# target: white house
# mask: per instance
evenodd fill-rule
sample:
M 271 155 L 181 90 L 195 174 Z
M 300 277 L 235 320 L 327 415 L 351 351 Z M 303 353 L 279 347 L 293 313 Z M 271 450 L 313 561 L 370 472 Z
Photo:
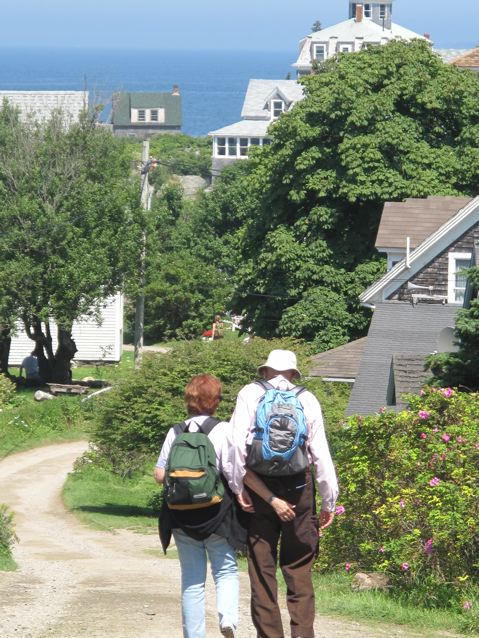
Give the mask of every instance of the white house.
M 297 60 L 292 66 L 296 69 L 298 77 L 310 74 L 312 70 L 314 62 L 320 63 L 339 53 L 360 51 L 365 44 L 371 46 L 385 44 L 394 39 L 410 40 L 418 38 L 423 40 L 427 38 L 392 22 L 393 0 L 385 0 L 381 2 L 371 2 L 367 3 L 349 2 L 349 19 L 340 23 L 310 34 L 300 42 L 300 52 Z
M 213 139 L 213 175 L 217 175 L 225 166 L 238 160 L 248 158 L 250 148 L 267 144 L 268 140 L 267 132 L 271 123 L 279 118 L 282 113 L 290 110 L 294 104 L 303 98 L 303 87 L 293 80 L 274 80 L 252 79 L 249 83 L 241 114 L 241 121 L 208 133 Z
M 74 323 L 73 330 L 73 335 L 78 351 L 74 357 L 75 361 L 93 361 L 116 362 L 121 359 L 123 338 L 123 297 L 120 293 L 107 300 L 100 313 L 100 324 L 91 317 Z M 35 343 L 29 339 L 24 331 L 20 329 L 12 339 L 9 358 L 9 365 L 15 366 L 20 365 L 24 358 L 34 349 Z M 51 326 L 54 351 L 57 347 L 56 332 L 56 327 L 53 322 Z

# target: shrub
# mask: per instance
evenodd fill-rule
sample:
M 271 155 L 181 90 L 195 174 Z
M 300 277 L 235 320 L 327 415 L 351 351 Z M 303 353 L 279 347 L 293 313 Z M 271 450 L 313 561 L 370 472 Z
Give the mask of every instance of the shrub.
M 322 538 L 321 567 L 374 570 L 388 573 L 397 592 L 429 607 L 453 605 L 464 610 L 470 624 L 474 613 L 472 601 L 479 590 L 479 502 L 477 490 L 479 475 L 479 394 L 465 394 L 449 389 L 430 389 L 424 391 L 422 396 L 410 396 L 410 410 L 399 413 L 386 412 L 368 417 L 357 416 L 349 419 L 341 433 L 335 459 L 340 479 L 341 495 L 335 523 Z
M 270 349 L 279 347 L 294 348 L 298 356 L 300 369 L 308 370 L 308 359 L 306 347 L 288 340 L 269 341 L 254 339 L 247 344 L 235 339 L 224 339 L 212 342 L 193 341 L 177 343 L 169 354 L 145 356 L 141 369 L 133 373 L 103 398 L 99 406 L 98 423 L 93 439 L 101 458 L 107 461 L 115 472 L 128 477 L 146 461 L 158 454 L 168 429 L 185 418 L 183 396 L 185 385 L 192 376 L 205 372 L 216 375 L 223 383 L 223 399 L 219 407 L 218 417 L 228 420 L 231 415 L 239 388 L 257 378 L 257 366 L 264 362 Z M 313 390 L 324 404 L 326 415 L 330 412 L 335 418 L 343 413 L 347 396 L 343 388 L 331 389 L 319 380 L 306 380 L 305 384 Z
M 11 553 L 11 548 L 16 540 L 13 523 L 13 515 L 4 504 L 0 504 L 0 557 L 9 557 Z
M 8 405 L 13 403 L 15 399 L 16 389 L 14 384 L 4 375 L 0 373 L 0 409 Z

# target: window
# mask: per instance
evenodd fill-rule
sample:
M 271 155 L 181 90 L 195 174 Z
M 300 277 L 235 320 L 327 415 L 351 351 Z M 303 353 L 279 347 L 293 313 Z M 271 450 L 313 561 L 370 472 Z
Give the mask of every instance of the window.
M 143 109 L 139 109 L 137 113 L 137 118 L 138 122 L 145 122 L 146 120 L 146 111 Z
M 153 122 L 158 122 L 159 119 L 158 114 L 158 109 L 151 109 L 150 112 L 150 121 Z
M 324 61 L 326 58 L 326 46 L 323 44 L 318 44 L 314 45 L 314 59 L 320 62 Z
M 284 110 L 284 102 L 281 100 L 273 100 L 271 105 L 272 119 L 277 118 L 281 115 Z
M 467 278 L 463 270 L 470 267 L 471 259 L 471 253 L 449 253 L 448 276 L 448 302 L 454 304 L 463 304 Z
M 239 155 L 242 157 L 247 157 L 248 155 L 248 150 L 249 142 L 248 138 L 240 138 L 239 141 Z
M 253 146 L 259 146 L 260 144 L 260 138 L 251 138 L 250 143 Z
M 351 13 L 350 18 L 355 18 L 356 16 L 356 9 L 357 3 L 352 3 L 351 6 Z
M 371 19 L 372 17 L 372 4 L 370 3 L 365 3 L 364 6 L 364 17 L 368 19 Z
M 225 156 L 226 154 L 226 138 L 224 137 L 219 137 L 217 138 L 216 139 L 216 143 L 217 155 L 220 156 Z
M 379 16 L 380 20 L 385 20 L 387 17 L 387 9 L 386 4 L 380 4 L 379 7 Z
M 343 53 L 352 51 L 352 45 L 350 44 L 339 44 L 339 52 Z
M 228 137 L 230 138 L 227 138 L 228 142 L 228 156 L 236 156 L 237 154 L 237 138 L 232 137 Z
M 393 252 L 387 254 L 387 271 L 391 270 L 394 266 L 404 259 L 406 253 L 402 252 Z

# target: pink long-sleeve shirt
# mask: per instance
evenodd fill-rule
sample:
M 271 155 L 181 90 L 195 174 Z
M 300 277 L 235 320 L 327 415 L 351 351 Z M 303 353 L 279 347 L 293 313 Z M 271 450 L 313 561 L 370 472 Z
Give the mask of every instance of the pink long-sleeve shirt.
M 234 412 L 231 419 L 228 436 L 229 440 L 228 454 L 223 465 L 223 471 L 233 492 L 239 494 L 243 489 L 243 481 L 246 470 L 245 465 L 246 460 L 247 446 L 251 444 L 254 433 L 255 413 L 260 397 L 264 394 L 264 390 L 260 385 L 253 383 L 242 388 L 238 395 Z M 308 439 L 307 444 L 311 462 L 314 466 L 318 490 L 322 498 L 322 510 L 329 511 L 334 511 L 339 489 L 335 471 L 326 437 L 320 404 L 314 395 L 307 390 L 300 394 L 299 399 L 303 406 L 308 428 Z M 281 375 L 267 381 L 274 387 L 289 390 L 296 387 Z

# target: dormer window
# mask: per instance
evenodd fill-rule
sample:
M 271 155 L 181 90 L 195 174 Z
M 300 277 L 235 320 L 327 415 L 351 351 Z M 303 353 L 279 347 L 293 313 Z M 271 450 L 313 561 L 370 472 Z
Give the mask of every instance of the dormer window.
M 365 3 L 364 6 L 364 17 L 368 19 L 372 19 L 372 4 L 370 3 Z
M 146 111 L 143 109 L 138 109 L 137 114 L 137 121 L 140 122 L 145 122 L 146 120 Z
M 271 105 L 271 110 L 272 118 L 275 119 L 277 118 L 284 112 L 285 108 L 285 104 L 283 100 L 272 100 Z
M 326 58 L 326 45 L 322 44 L 317 44 L 315 45 L 314 46 L 314 59 L 318 61 L 319 62 L 323 62 Z

